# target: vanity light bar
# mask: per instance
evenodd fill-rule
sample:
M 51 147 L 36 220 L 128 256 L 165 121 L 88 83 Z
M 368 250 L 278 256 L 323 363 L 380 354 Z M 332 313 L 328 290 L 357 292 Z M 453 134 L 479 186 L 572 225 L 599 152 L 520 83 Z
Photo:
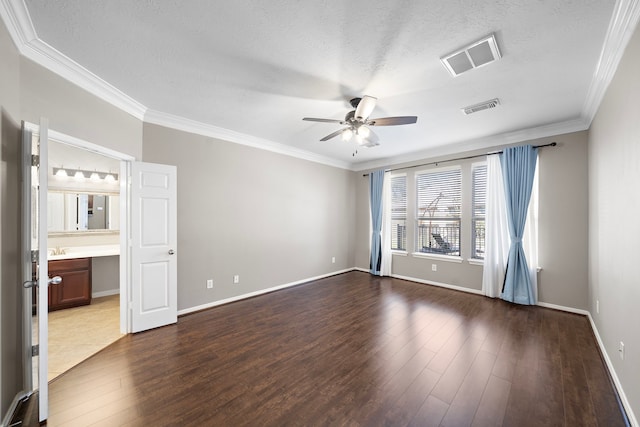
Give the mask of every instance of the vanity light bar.
M 53 175 L 60 177 L 74 177 L 79 180 L 87 179 L 91 179 L 93 181 L 104 180 L 107 182 L 114 182 L 118 181 L 118 174 L 107 172 L 94 171 L 75 169 L 69 169 L 53 167 Z

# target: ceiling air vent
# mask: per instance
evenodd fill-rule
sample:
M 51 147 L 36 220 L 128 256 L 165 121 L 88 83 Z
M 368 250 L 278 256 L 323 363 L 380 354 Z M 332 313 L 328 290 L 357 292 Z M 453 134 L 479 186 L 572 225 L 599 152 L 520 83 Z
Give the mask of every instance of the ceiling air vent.
M 501 56 L 494 33 L 484 38 L 441 58 L 441 62 L 454 77 L 469 70 L 491 63 L 501 58 Z
M 469 115 L 481 111 L 494 108 L 500 105 L 499 98 L 494 99 L 477 104 L 471 106 L 465 107 L 461 109 L 464 114 Z

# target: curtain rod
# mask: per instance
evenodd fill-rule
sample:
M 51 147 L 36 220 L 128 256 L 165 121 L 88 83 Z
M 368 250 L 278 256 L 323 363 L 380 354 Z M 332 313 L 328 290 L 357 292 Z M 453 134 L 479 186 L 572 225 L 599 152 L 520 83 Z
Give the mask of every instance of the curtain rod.
M 496 154 L 503 154 L 503 149 L 498 151 L 475 155 L 444 160 L 421 164 L 410 166 L 402 167 L 391 169 L 386 169 L 384 173 L 394 171 L 414 168 L 419 167 L 434 165 L 438 165 L 440 163 L 450 162 L 454 161 L 471 159 Z M 558 144 L 555 142 L 551 142 L 551 143 L 534 146 L 534 148 L 554 147 Z M 369 172 L 363 175 L 363 177 L 369 176 Z

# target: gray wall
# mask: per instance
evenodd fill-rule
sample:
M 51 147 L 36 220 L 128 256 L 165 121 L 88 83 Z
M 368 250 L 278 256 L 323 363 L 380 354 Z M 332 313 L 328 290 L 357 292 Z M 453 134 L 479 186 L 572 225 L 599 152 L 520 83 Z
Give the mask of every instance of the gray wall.
M 626 50 L 623 58 L 600 106 L 589 133 L 589 274 L 590 310 L 609 357 L 636 416 L 640 416 L 640 333 L 638 329 L 640 322 L 640 284 L 638 268 L 640 257 L 640 221 L 640 103 L 640 30 L 636 30 Z M 621 360 L 618 354 L 619 341 L 625 342 L 625 359 Z M 599 300 L 600 312 L 595 309 Z
M 21 302 L 20 241 L 20 144 L 19 57 L 3 22 L 0 20 L 0 170 L 0 331 L 0 418 L 6 413 L 14 397 L 22 388 Z
M 539 156 L 539 266 L 543 268 L 539 275 L 539 301 L 547 303 L 586 310 L 588 297 L 587 286 L 587 210 L 588 202 L 587 185 L 587 132 L 579 132 L 525 142 L 537 145 L 558 141 L 558 147 L 541 149 Z M 467 263 L 470 256 L 470 224 L 463 224 L 462 237 L 462 264 L 416 257 L 393 255 L 393 274 L 477 290 L 482 287 L 482 267 Z M 359 173 L 357 181 L 356 211 L 357 221 L 355 258 L 357 267 L 368 269 L 369 220 L 368 203 L 368 180 Z M 413 173 L 426 168 L 408 169 L 408 200 L 413 197 Z M 433 158 L 400 165 L 391 165 L 395 168 L 445 159 Z M 460 164 L 463 169 L 469 171 L 474 160 L 442 164 L 444 165 Z M 470 173 L 466 173 L 467 182 L 463 182 L 463 189 L 470 189 Z M 470 196 L 468 191 L 462 198 L 470 205 Z M 468 152 L 450 158 L 476 154 L 479 152 Z M 437 263 L 438 272 L 432 272 L 430 266 Z
M 119 293 L 120 281 L 119 276 L 120 268 L 119 263 L 121 258 L 117 255 L 115 256 L 104 256 L 92 258 L 92 294 L 98 293 L 107 292 Z
M 176 165 L 178 174 L 178 307 L 183 309 L 353 267 L 355 192 L 354 181 L 355 173 L 245 146 L 149 124 L 144 124 L 143 161 Z M 206 279 L 214 279 L 214 289 L 206 289 Z M 235 274 L 240 275 L 240 284 L 233 284 L 232 280 Z M 330 263 L 332 256 L 336 258 L 335 264 Z
M 20 93 L 21 99 L 20 119 L 38 124 L 41 117 L 49 118 L 49 129 L 133 156 L 140 160 L 142 152 L 142 122 L 134 117 L 111 105 L 26 58 L 20 57 Z

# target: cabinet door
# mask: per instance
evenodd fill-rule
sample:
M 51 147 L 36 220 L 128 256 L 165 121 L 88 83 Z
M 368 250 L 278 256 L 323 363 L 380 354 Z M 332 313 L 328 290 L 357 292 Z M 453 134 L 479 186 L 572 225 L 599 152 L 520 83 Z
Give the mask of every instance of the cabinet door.
M 62 277 L 62 282 L 57 285 L 50 286 L 50 311 L 84 305 L 90 304 L 91 300 L 91 258 L 80 259 L 53 261 L 49 261 L 49 270 L 52 277 L 56 275 Z
M 56 303 L 60 308 L 65 307 L 86 304 L 90 303 L 90 288 L 89 290 L 90 272 L 87 270 L 79 270 L 61 273 L 60 275 L 63 279 L 62 283 L 56 287 L 57 295 L 57 299 Z

